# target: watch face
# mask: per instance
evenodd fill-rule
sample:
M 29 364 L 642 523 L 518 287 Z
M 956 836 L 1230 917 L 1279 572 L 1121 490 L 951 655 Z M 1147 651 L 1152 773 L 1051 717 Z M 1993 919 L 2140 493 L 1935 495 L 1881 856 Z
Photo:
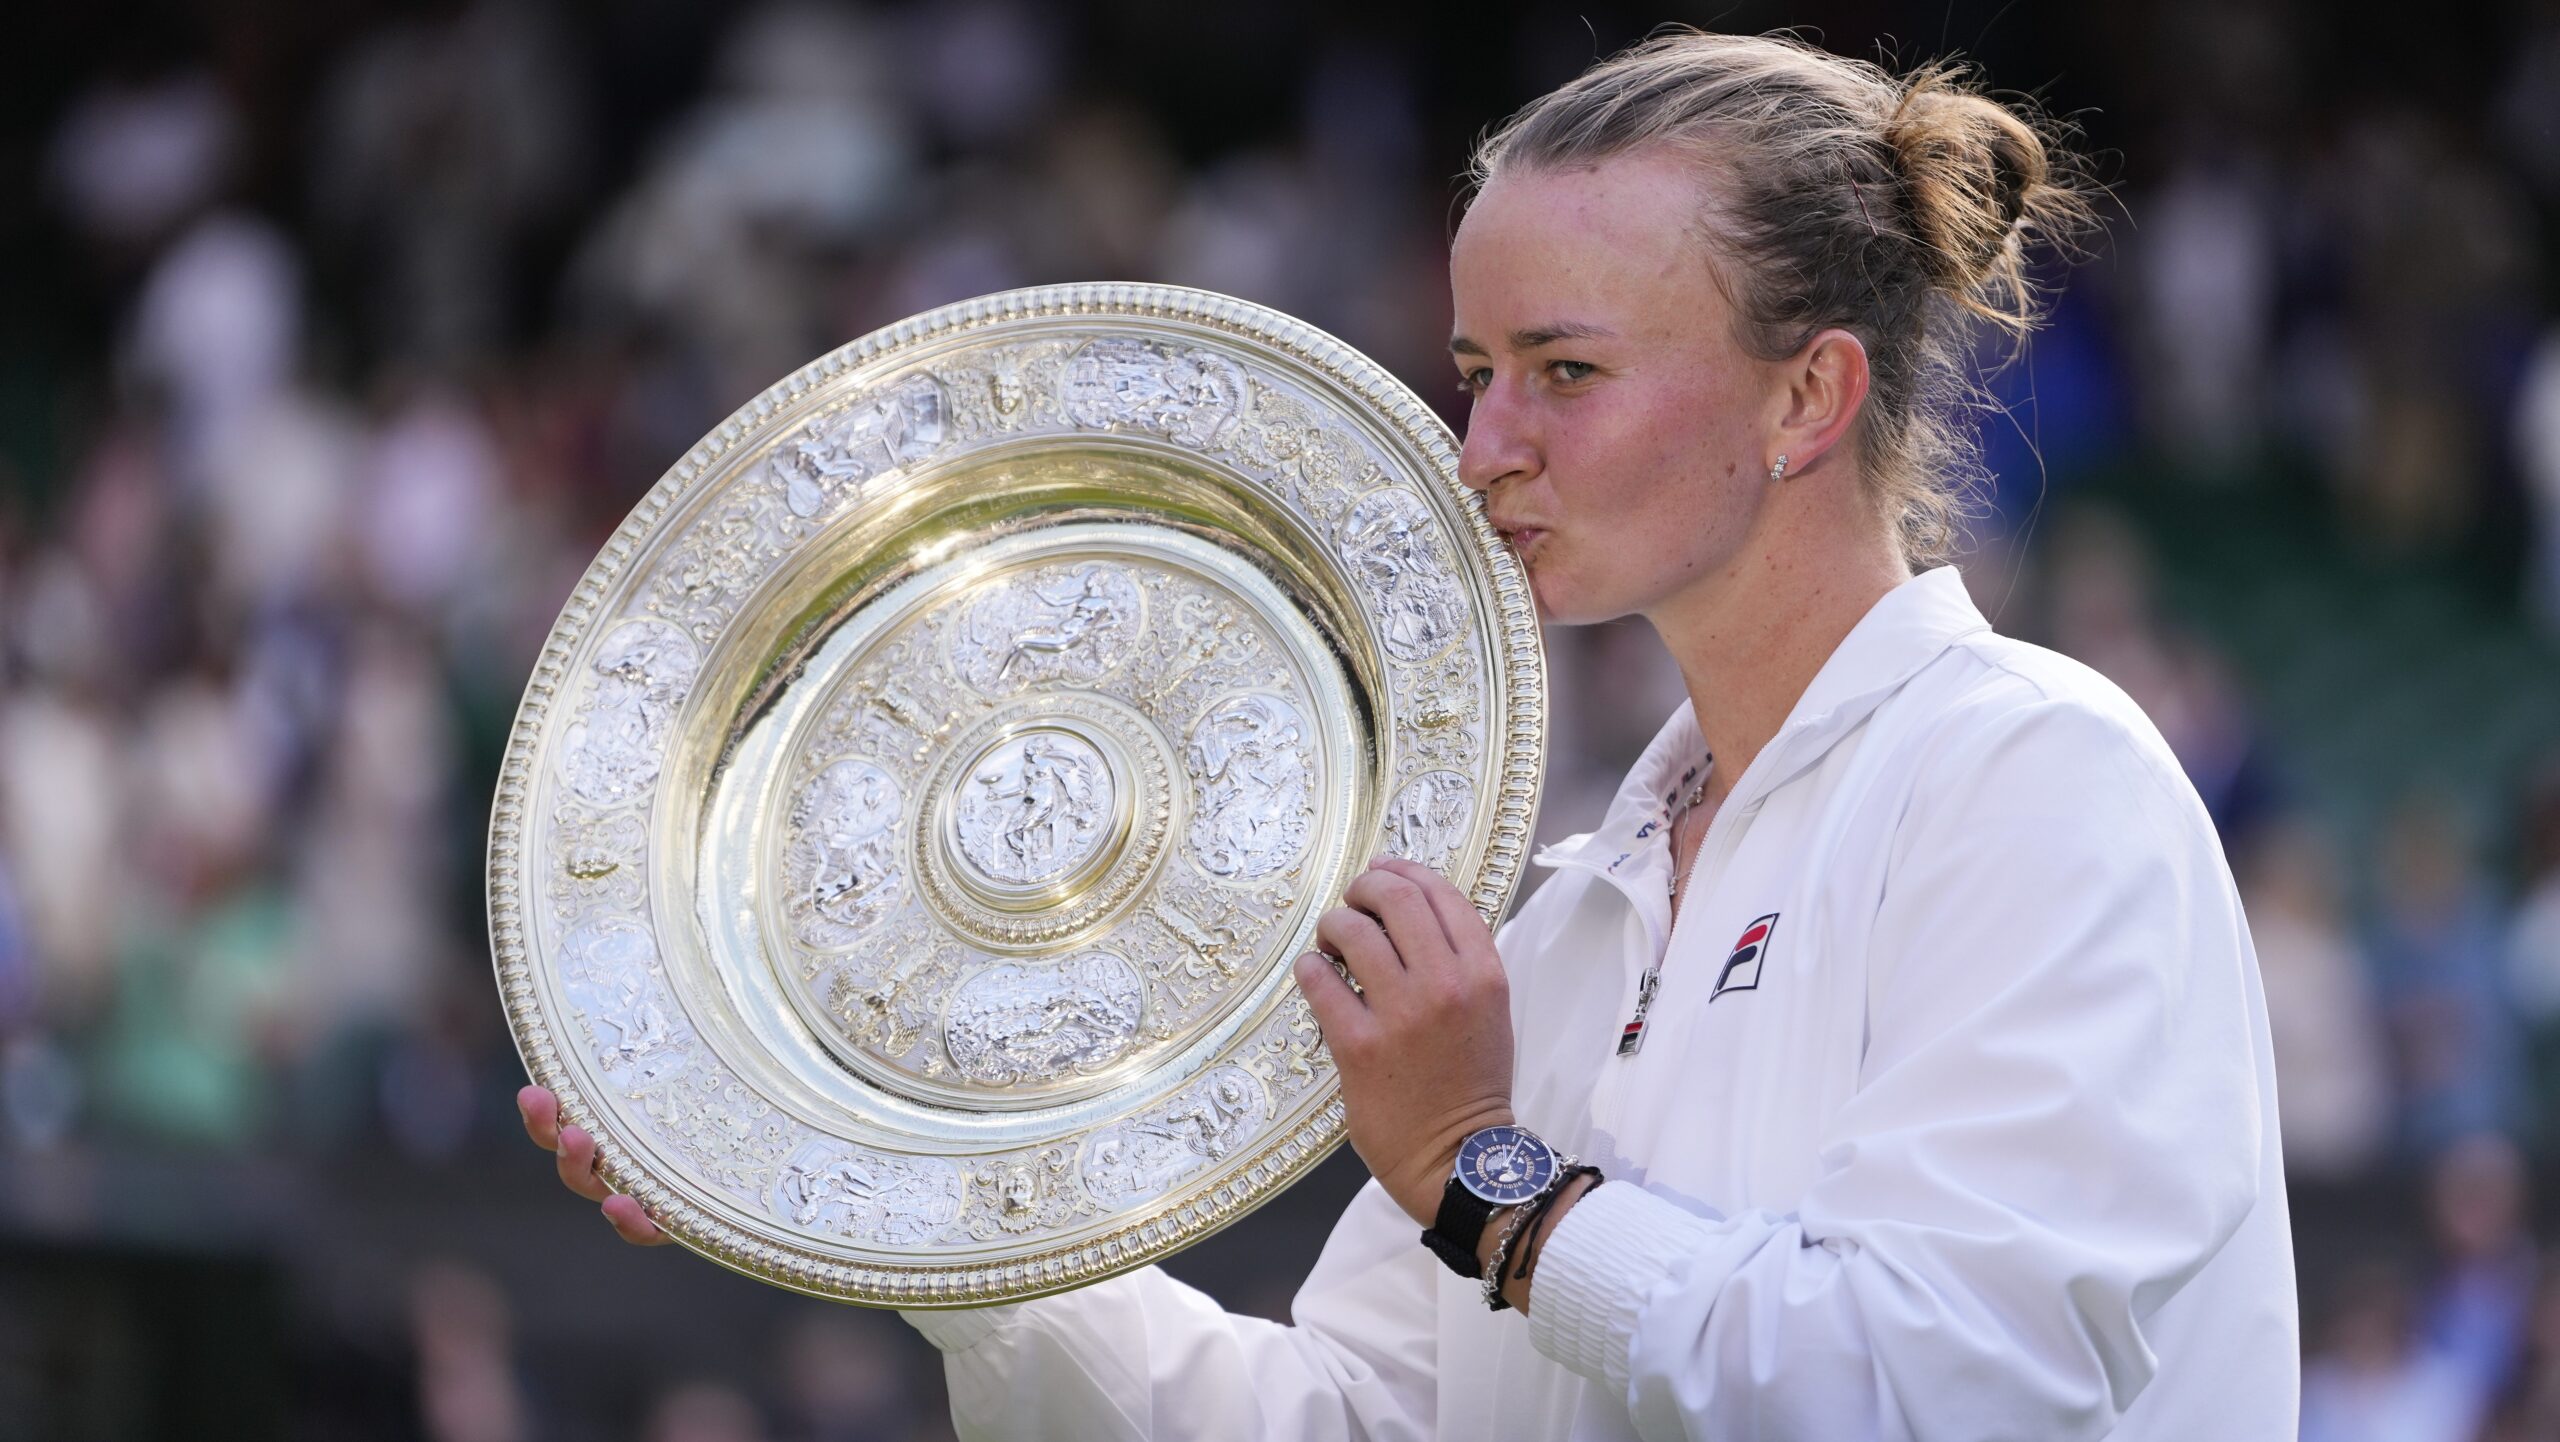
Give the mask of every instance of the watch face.
M 1461 1147 L 1455 1169 L 1465 1189 L 1495 1206 L 1513 1205 L 1536 1196 L 1553 1177 L 1557 1164 L 1556 1154 L 1545 1142 L 1523 1128 L 1505 1125 L 1483 1129 L 1469 1136 Z

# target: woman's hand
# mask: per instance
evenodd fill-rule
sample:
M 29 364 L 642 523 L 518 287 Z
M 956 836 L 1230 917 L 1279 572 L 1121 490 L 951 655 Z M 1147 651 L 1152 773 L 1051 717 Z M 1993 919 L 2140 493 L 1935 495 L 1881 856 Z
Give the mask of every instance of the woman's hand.
M 1372 1173 L 1405 1211 L 1425 1227 L 1433 1221 L 1461 1141 L 1479 1128 L 1510 1122 L 1514 1048 L 1506 978 L 1487 924 L 1449 881 L 1429 868 L 1397 858 L 1379 858 L 1345 890 L 1344 905 L 1325 914 L 1317 926 L 1318 951 L 1299 957 L 1293 968 L 1333 1054 L 1341 1078 L 1350 1140 Z M 1337 973 L 1326 954 L 1341 958 L 1358 992 Z
M 635 1199 L 612 1192 L 598 1173 L 595 1140 L 580 1127 L 561 1127 L 556 1095 L 541 1086 L 527 1086 L 518 1092 L 519 1107 L 527 1133 L 536 1145 L 554 1154 L 561 1183 L 582 1197 L 600 1203 L 606 1219 L 625 1242 L 646 1246 L 662 1245 L 671 1240 L 646 1214 Z

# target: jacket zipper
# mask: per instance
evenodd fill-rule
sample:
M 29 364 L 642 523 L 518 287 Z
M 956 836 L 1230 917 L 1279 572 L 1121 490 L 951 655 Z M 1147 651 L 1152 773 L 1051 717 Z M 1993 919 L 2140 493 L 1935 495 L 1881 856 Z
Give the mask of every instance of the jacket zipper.
M 1732 829 L 1724 825 L 1728 815 L 1739 809 L 1735 800 L 1742 795 L 1741 781 L 1749 780 L 1752 767 L 1748 769 L 1711 818 L 1687 874 L 1681 877 L 1681 895 L 1660 954 L 1649 963 L 1639 982 L 1636 1010 L 1621 1035 L 1616 1054 L 1621 1059 L 1631 1057 L 1641 1050 L 1652 1004 L 1658 994 L 1664 969 L 1675 951 L 1680 924 L 1696 910 L 1699 900 L 1694 891 L 1696 876 L 1718 874 L 1708 869 L 1709 848 L 1719 837 Z M 1676 873 L 1678 861 L 1675 848 L 1672 863 Z M 1715 863 L 1720 867 L 1724 858 L 1718 856 Z

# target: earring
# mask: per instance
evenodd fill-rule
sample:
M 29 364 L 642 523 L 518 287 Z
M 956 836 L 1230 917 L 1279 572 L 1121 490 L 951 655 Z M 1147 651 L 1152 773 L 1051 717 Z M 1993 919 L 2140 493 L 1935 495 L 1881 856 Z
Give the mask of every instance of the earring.
M 1788 457 L 1782 452 L 1776 459 L 1768 474 L 1770 482 L 1775 483 L 1783 481 L 1785 472 L 1788 462 Z

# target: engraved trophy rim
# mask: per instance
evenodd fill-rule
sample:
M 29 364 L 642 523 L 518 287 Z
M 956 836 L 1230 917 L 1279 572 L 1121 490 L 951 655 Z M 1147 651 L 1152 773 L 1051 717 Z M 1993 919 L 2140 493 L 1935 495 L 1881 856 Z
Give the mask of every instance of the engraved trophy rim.
M 982 553 L 1028 577 L 1122 554 L 1236 600 L 1245 629 L 1276 637 L 1274 671 L 1297 677 L 1266 709 L 1305 723 L 1336 776 L 1315 786 L 1303 823 L 1336 835 L 1300 844 L 1309 878 L 1272 904 L 1265 938 L 1312 927 L 1307 895 L 1338 885 L 1341 857 L 1406 851 L 1417 836 L 1391 800 L 1446 811 L 1433 855 L 1489 922 L 1515 893 L 1534 822 L 1547 737 L 1541 636 L 1525 575 L 1457 474 L 1454 437 L 1417 395 L 1351 346 L 1286 314 L 1229 296 L 1167 285 L 1104 282 L 1011 290 L 954 303 L 893 323 L 822 355 L 769 387 L 716 426 L 642 496 L 577 581 L 541 649 L 507 740 L 489 828 L 488 914 L 495 980 L 530 1078 L 596 1139 L 599 1171 L 675 1239 L 726 1268 L 812 1296 L 882 1307 L 986 1306 L 1070 1289 L 1160 1259 L 1243 1216 L 1297 1180 L 1344 1139 L 1343 1103 L 1311 1016 L 1291 1011 L 1290 951 L 1255 959 L 1259 976 L 1221 953 L 1217 927 L 1164 907 L 1165 931 L 1228 975 L 1147 1069 L 1109 1057 L 1091 1075 L 969 1109 L 969 1078 L 916 1083 L 899 1098 L 879 1060 L 836 1055 L 841 1039 L 807 1040 L 814 1001 L 737 959 L 770 956 L 765 930 L 779 901 L 723 911 L 738 868 L 764 864 L 784 833 L 772 816 L 820 703 L 788 693 L 845 636 L 867 643 L 960 594 L 951 557 Z M 1198 744 L 1096 699 L 1047 712 L 1035 690 L 962 726 L 928 774 L 971 773 L 999 750 L 1044 733 L 1073 745 L 1043 755 L 1078 768 L 1088 794 L 1110 793 L 1100 834 L 1041 838 L 1064 855 L 1015 877 L 972 859 L 947 779 L 907 787 L 849 751 L 809 776 L 863 788 L 858 841 L 907 851 L 909 883 L 958 892 L 982 916 L 973 980 L 1025 964 L 1088 964 L 1118 984 L 1137 969 L 1110 947 L 1181 837 L 1212 819 L 1187 812 L 1180 786 Z M 1092 427 L 1084 437 L 988 431 L 971 449 L 912 446 L 901 426 L 926 415 L 945 434 L 946 383 L 929 367 L 1000 345 L 1049 346 L 1061 358 L 1109 346 L 1211 357 L 1208 388 L 1263 385 L 1219 415 L 1322 413 L 1305 433 L 1368 463 L 1357 481 L 1335 481 L 1330 526 L 1293 487 L 1314 467 L 1260 456 L 1248 467 L 1189 424 Z M 1442 537 L 1458 639 L 1424 652 L 1362 586 L 1343 538 Z M 1097 1203 L 1081 1179 L 1084 1150 L 1141 1119 L 1126 1097 L 1156 1098 L 1144 1121 L 1180 1117 L 1210 1158 L 1132 1200 Z M 851 415 L 884 462 L 852 473 L 823 461 L 778 486 L 765 513 L 713 513 L 770 470 L 777 452 Z M 1006 496 L 1015 476 L 1037 476 L 1055 492 L 1035 527 L 970 529 L 965 503 Z M 695 553 L 744 531 L 781 528 L 767 573 L 740 586 Z M 1076 1222 L 980 1227 L 988 1208 L 1084 1186 Z M 921 545 L 894 525 L 946 503 L 960 520 Z M 1173 480 L 1112 512 L 1113 479 L 1163 470 Z M 612 1050 L 595 1001 L 599 984 L 648 995 L 613 1016 Z M 1286 1105 L 1243 1064 L 1295 1069 Z M 878 1202 L 869 1233 L 827 1230 L 827 1222 Z M 685 1128 L 715 1132 L 712 1151 L 688 1150 Z M 666 597 L 708 594 L 714 606 L 687 613 Z M 1478 693 L 1430 689 L 1443 671 Z M 927 1199 L 895 1217 L 881 1197 Z M 610 775 L 589 754 L 636 759 Z M 747 1148 L 754 1161 L 724 1170 L 726 1152 Z

